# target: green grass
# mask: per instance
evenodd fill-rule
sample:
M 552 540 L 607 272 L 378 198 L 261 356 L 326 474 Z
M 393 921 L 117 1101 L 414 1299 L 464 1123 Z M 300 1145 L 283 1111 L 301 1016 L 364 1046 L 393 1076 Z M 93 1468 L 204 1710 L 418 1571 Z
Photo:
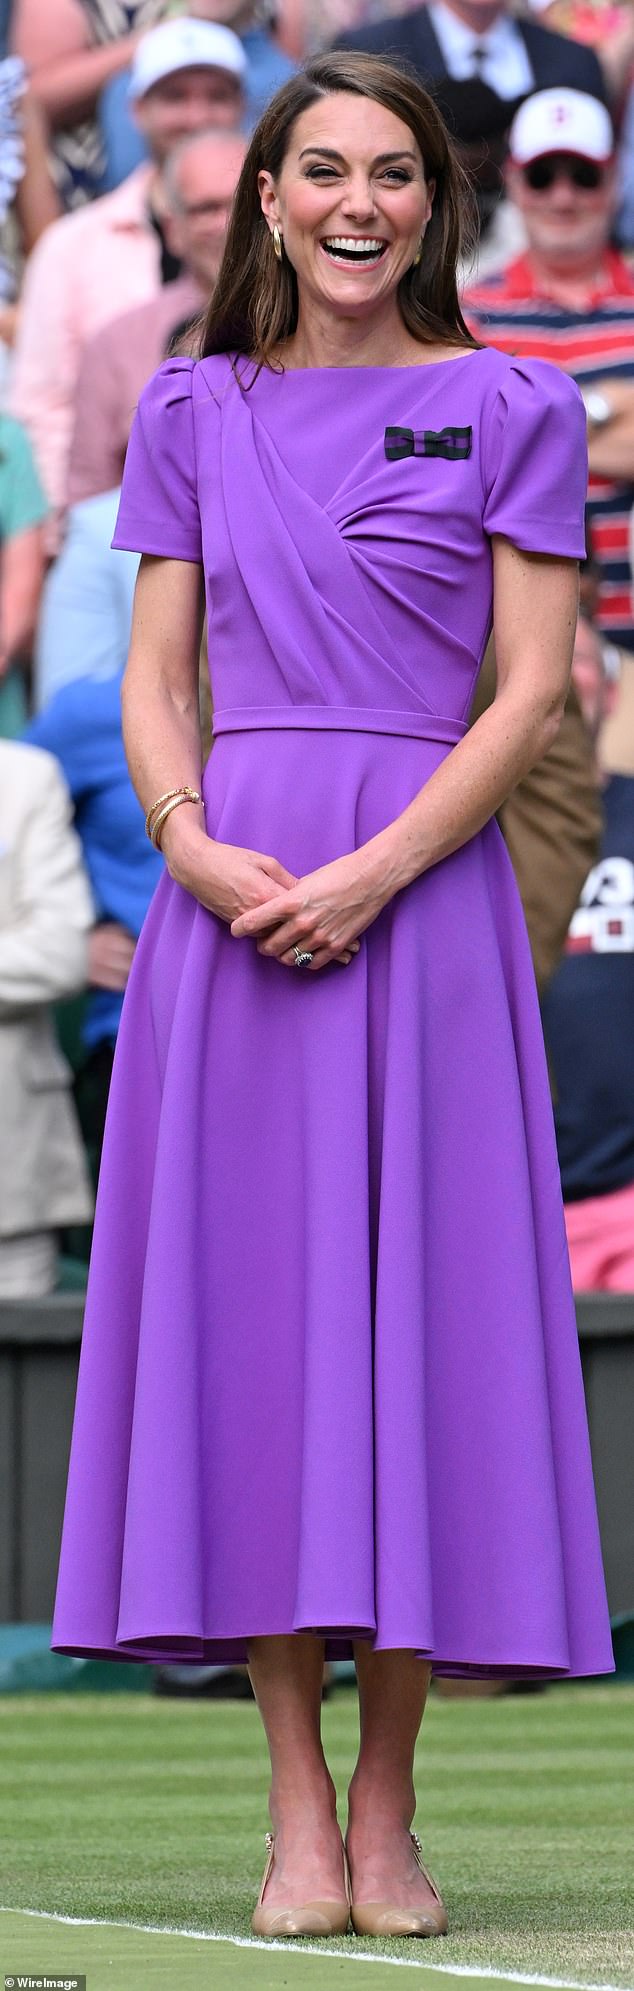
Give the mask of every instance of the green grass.
M 325 1956 L 323 1947 L 415 1963 L 420 1987 L 443 1982 L 425 1966 L 459 1964 L 559 1977 L 568 1981 L 634 1987 L 632 1800 L 634 1760 L 634 1686 L 609 1684 L 553 1688 L 542 1694 L 473 1701 L 431 1699 L 417 1748 L 417 1826 L 428 1863 L 443 1888 L 450 1916 L 450 1936 L 437 1943 L 339 1938 L 324 1946 L 300 1940 L 283 1950 L 253 1950 L 91 1929 L 69 1929 L 24 1917 L 0 1916 L 0 1972 L 71 1967 L 87 1971 L 87 1991 L 163 1985 L 257 1986 L 314 1985 L 316 1991 L 393 1985 L 395 1971 Z M 254 1703 L 173 1702 L 156 1696 L 15 1695 L 0 1698 L 0 1901 L 4 1906 L 247 1938 L 265 1857 L 269 1757 Z M 323 1745 L 340 1794 L 339 1819 L 345 1828 L 346 1787 L 356 1756 L 358 1726 L 355 1690 L 340 1686 L 323 1707 Z

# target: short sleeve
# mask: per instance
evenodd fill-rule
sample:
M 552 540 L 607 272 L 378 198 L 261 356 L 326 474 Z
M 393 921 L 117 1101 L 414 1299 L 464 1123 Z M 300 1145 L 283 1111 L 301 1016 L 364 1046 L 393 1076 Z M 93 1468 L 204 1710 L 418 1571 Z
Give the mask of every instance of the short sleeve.
M 198 562 L 202 561 L 201 523 L 198 504 L 192 390 L 194 360 L 184 356 L 165 360 L 142 389 L 134 417 L 125 460 L 120 501 L 112 544 L 112 548 Z
M 483 445 L 485 500 L 482 523 L 487 534 L 503 534 L 524 550 L 583 560 L 586 554 L 585 515 L 588 479 L 587 421 L 583 401 L 576 383 L 551 362 L 521 358 L 512 361 L 494 400 Z

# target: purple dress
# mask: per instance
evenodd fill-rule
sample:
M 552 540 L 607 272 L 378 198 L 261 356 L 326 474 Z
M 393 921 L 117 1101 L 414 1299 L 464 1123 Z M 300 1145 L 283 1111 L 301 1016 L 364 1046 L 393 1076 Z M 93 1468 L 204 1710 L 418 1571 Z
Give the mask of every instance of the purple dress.
M 245 1661 L 249 1636 L 311 1630 L 325 1635 L 327 1657 L 351 1657 L 353 1637 L 426 1655 L 440 1674 L 595 1674 L 613 1667 L 551 1107 L 533 968 L 518 890 L 497 820 L 397 894 L 369 927 L 348 967 L 292 971 L 260 953 L 164 873 L 136 950 L 116 1051 L 89 1280 L 51 1649 L 159 1662 Z M 529 550 L 584 557 L 585 415 L 577 387 L 551 365 L 485 350 L 418 367 L 254 372 L 225 358 L 166 360 L 144 389 L 132 431 L 114 545 L 204 564 L 216 738 L 203 780 L 208 833 L 274 855 L 298 876 L 364 843 L 399 815 L 460 737 L 491 624 L 493 532 Z

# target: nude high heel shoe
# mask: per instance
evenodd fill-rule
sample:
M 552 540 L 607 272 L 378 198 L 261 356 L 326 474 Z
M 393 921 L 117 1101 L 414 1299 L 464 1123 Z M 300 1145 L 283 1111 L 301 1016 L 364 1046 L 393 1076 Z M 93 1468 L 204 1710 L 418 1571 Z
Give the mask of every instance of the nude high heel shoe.
M 359 1935 L 401 1936 L 412 1935 L 431 1937 L 446 1934 L 448 1923 L 446 1910 L 438 1889 L 423 1861 L 421 1844 L 417 1834 L 411 1830 L 410 1836 L 418 1864 L 432 1890 L 437 1906 L 419 1910 L 398 1907 L 384 1901 L 375 1901 L 356 1904 L 351 1900 L 351 1918 L 354 1931 Z
M 342 1902 L 331 1900 L 315 1900 L 299 1904 L 293 1908 L 271 1908 L 263 1905 L 263 1897 L 273 1863 L 275 1840 L 271 1831 L 264 1834 L 268 1853 L 257 1904 L 252 1914 L 251 1927 L 254 1934 L 264 1936 L 302 1936 L 306 1935 L 327 1936 L 346 1933 L 349 1924 L 351 1900 L 350 1878 L 345 1846 L 343 1847 L 346 1900 Z

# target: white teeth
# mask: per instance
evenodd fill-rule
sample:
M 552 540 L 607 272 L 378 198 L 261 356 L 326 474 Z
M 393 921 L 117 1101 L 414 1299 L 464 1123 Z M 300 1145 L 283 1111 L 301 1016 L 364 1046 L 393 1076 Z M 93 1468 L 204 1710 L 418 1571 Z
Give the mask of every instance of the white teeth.
M 376 238 L 358 238 L 330 237 L 324 239 L 326 247 L 340 249 L 353 252 L 378 252 L 384 248 L 384 242 Z

